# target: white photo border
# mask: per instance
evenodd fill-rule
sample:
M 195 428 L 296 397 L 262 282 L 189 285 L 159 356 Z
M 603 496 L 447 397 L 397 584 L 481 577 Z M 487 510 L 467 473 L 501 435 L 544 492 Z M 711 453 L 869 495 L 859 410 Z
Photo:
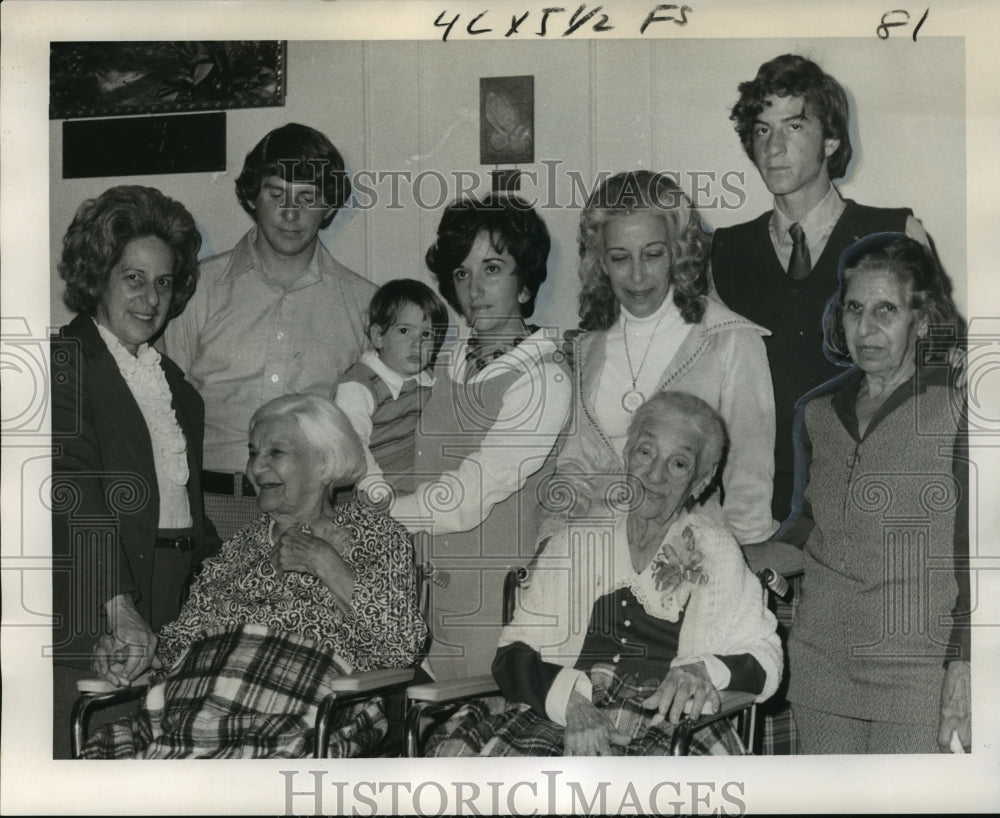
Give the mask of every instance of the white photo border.
M 47 453 L 44 427 L 38 437 L 4 436 L 2 461 L 3 703 L 0 802 L 6 814 L 236 814 L 456 812 L 477 785 L 482 796 L 470 803 L 481 812 L 563 813 L 583 808 L 571 783 L 588 798 L 607 780 L 605 809 L 632 812 L 808 813 L 813 812 L 984 812 L 999 805 L 1000 710 L 992 696 L 1000 670 L 997 624 L 1000 620 L 1000 532 L 997 454 L 1000 450 L 1000 420 L 973 444 L 979 476 L 979 553 L 975 561 L 979 606 L 975 614 L 973 677 L 974 751 L 971 755 L 840 757 L 825 756 L 718 759 L 569 759 L 471 760 L 460 765 L 433 760 L 255 761 L 246 763 L 179 761 L 166 766 L 133 762 L 54 762 L 50 746 L 51 699 L 49 665 L 38 660 L 49 629 L 41 626 L 49 600 L 22 598 L 24 572 L 44 571 L 48 520 L 36 498 L 22 491 L 26 475 L 40 475 Z M 502 21 L 527 10 L 537 20 L 552 2 L 483 2 L 267 1 L 110 0 L 103 2 L 8 0 L 3 6 L 0 160 L 0 247 L 4 261 L 0 293 L 5 385 L 26 388 L 18 364 L 29 369 L 50 326 L 49 259 L 48 42 L 69 39 L 250 39 L 441 40 L 440 12 L 469 22 L 486 10 Z M 981 339 L 982 352 L 969 374 L 986 418 L 999 405 L 1000 285 L 994 284 L 1000 251 L 1000 205 L 993 191 L 1000 138 L 1000 79 L 995 68 L 1000 12 L 990 0 L 959 0 L 931 7 L 918 37 L 962 37 L 965 43 L 968 312 L 972 337 Z M 888 31 L 894 38 L 914 29 L 929 4 L 776 0 L 754 4 L 689 0 L 691 25 L 644 36 L 750 38 L 875 37 L 884 14 L 904 5 L 909 24 Z M 597 4 L 621 23 L 605 35 L 582 27 L 576 37 L 632 37 L 654 3 L 610 0 Z M 37 400 L 5 390 L 3 419 L 37 410 Z M 457 25 L 453 40 L 503 39 L 504 24 L 474 36 Z M 941 191 L 941 207 L 951 206 L 948 191 Z M 563 21 L 581 4 L 572 0 Z M 309 793 L 321 786 L 322 803 Z

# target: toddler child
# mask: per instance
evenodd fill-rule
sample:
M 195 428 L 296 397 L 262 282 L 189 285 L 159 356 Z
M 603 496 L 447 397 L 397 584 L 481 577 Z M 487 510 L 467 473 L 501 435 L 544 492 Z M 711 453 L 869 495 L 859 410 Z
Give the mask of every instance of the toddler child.
M 372 347 L 340 377 L 334 389 L 333 400 L 345 413 L 364 445 L 368 470 L 356 486 L 377 501 L 388 483 L 398 495 L 411 492 L 417 483 L 413 478 L 417 423 L 434 381 L 431 369 L 448 327 L 448 314 L 444 303 L 428 286 L 414 279 L 397 279 L 384 284 L 372 297 L 368 310 L 368 336 Z

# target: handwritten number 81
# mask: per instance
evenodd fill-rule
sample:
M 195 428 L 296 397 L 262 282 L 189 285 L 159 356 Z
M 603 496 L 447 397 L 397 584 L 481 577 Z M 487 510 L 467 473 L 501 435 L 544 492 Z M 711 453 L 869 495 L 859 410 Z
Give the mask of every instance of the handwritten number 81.
M 891 28 L 909 25 L 910 15 L 908 11 L 900 9 L 890 11 L 885 12 L 882 16 L 880 25 L 876 29 L 877 36 L 881 39 L 885 40 L 889 38 Z M 918 33 L 928 16 L 929 12 L 929 7 L 923 14 L 913 30 L 912 34 L 912 38 L 915 43 Z

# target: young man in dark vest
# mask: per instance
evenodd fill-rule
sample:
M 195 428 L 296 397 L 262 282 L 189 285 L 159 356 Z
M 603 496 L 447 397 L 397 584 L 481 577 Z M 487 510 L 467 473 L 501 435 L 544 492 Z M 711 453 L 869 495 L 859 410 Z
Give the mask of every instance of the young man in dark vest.
M 843 87 L 811 60 L 787 53 L 761 65 L 755 78 L 739 85 L 740 97 L 730 113 L 744 148 L 774 198 L 774 208 L 751 221 L 714 231 L 711 264 L 715 290 L 727 306 L 772 332 L 765 338 L 774 391 L 776 416 L 775 475 L 772 509 L 775 519 L 785 520 L 789 515 L 794 479 L 793 423 L 796 403 L 802 395 L 843 371 L 823 356 L 822 314 L 826 302 L 836 289 L 838 260 L 841 252 L 859 238 L 874 232 L 901 231 L 929 246 L 928 237 L 909 209 L 875 208 L 842 199 L 832 181 L 843 176 L 853 153 L 848 132 L 848 103 Z M 794 726 L 786 709 L 765 719 L 765 751 L 777 753 L 795 752 Z M 767 548 L 746 547 L 750 567 L 784 567 Z M 789 605 L 779 605 L 778 618 L 787 627 L 794 612 Z
M 739 84 L 740 97 L 730 113 L 745 150 L 774 198 L 774 209 L 749 222 L 714 231 L 711 267 L 715 288 L 728 307 L 772 331 L 765 339 L 775 393 L 776 418 L 775 483 L 771 509 L 776 520 L 787 518 L 792 491 L 792 423 L 795 403 L 804 393 L 842 371 L 823 357 L 821 317 L 825 303 L 836 289 L 837 262 L 841 252 L 860 237 L 874 232 L 899 231 L 929 245 L 925 231 L 909 209 L 874 208 L 842 199 L 831 181 L 843 176 L 853 153 L 848 132 L 848 101 L 842 86 L 813 62 L 797 55 L 785 54 L 762 64 L 753 80 Z

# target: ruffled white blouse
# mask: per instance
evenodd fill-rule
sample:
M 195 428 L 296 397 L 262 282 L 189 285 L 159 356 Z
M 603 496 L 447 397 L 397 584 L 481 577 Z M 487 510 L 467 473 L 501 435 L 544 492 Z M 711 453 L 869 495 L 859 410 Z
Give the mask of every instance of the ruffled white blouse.
M 134 356 L 124 347 L 116 335 L 95 321 L 100 335 L 105 342 L 141 412 L 150 435 L 159 495 L 159 530 L 188 529 L 193 523 L 187 491 L 189 472 L 187 458 L 187 441 L 172 409 L 172 394 L 161 366 L 159 352 L 147 344 L 140 345 Z

